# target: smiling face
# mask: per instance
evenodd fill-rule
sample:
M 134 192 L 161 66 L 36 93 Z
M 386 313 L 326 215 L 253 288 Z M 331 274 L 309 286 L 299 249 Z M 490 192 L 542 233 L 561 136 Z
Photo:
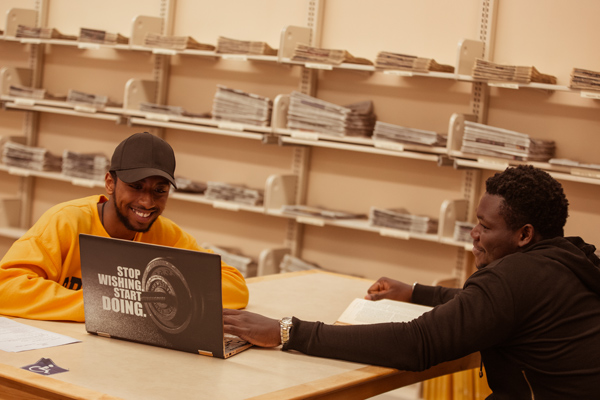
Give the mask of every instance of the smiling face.
M 158 217 L 165 209 L 170 187 L 168 180 L 162 177 L 152 176 L 133 183 L 126 183 L 116 177 L 116 182 L 109 173 L 106 180 L 106 189 L 111 198 L 107 205 L 104 223 L 106 229 L 110 236 L 125 239 L 133 239 L 136 232 L 147 232 Z
M 473 239 L 473 253 L 475 257 L 476 265 L 478 269 L 485 267 L 490 263 L 507 255 L 519 251 L 524 244 L 523 237 L 531 225 L 527 225 L 523 228 L 514 231 L 509 229 L 503 217 L 500 213 L 503 200 L 502 196 L 490 195 L 486 193 L 481 199 L 477 211 L 477 215 L 478 223 L 471 232 L 471 236 Z

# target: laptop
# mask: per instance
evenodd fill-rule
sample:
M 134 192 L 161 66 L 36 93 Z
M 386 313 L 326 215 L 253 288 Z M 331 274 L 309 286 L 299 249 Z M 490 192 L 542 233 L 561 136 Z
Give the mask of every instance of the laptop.
M 252 345 L 236 337 L 224 334 L 222 309 L 221 257 L 215 254 L 111 238 L 79 234 L 85 322 L 86 331 L 93 334 L 221 358 L 227 358 L 248 348 Z

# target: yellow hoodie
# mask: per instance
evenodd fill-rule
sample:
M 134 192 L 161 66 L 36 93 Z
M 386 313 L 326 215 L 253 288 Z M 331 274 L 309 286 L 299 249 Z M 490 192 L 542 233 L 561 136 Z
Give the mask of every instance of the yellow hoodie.
M 0 262 L 0 314 L 33 319 L 54 320 L 84 321 L 83 300 L 81 289 L 81 270 L 79 250 L 79 234 L 83 233 L 100 236 L 109 237 L 100 220 L 97 209 L 97 204 L 108 200 L 104 195 L 96 195 L 55 205 L 45 212 L 35 224 L 19 239 L 10 248 Z M 196 240 L 169 219 L 159 216 L 148 232 L 136 234 L 134 240 L 149 243 L 201 251 L 212 252 L 198 246 Z M 238 270 L 222 262 L 222 291 L 224 308 L 243 308 L 247 305 L 249 295 L 245 280 Z

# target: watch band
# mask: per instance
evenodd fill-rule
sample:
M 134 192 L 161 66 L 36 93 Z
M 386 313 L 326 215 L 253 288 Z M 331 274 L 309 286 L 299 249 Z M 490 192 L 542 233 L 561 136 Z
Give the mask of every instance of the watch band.
M 289 341 L 289 334 L 292 327 L 293 326 L 291 317 L 285 317 L 280 320 L 279 319 L 280 328 L 280 332 L 281 344 L 284 345 Z

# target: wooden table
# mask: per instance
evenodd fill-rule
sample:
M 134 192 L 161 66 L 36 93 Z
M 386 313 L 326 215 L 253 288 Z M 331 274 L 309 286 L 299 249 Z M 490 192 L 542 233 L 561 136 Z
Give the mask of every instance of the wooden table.
M 479 366 L 479 355 L 475 354 L 456 361 L 441 364 L 421 373 L 416 373 L 308 356 L 299 353 L 254 347 L 226 360 L 219 359 L 86 334 L 84 324 L 16 319 L 19 322 L 69 336 L 82 342 L 68 345 L 15 353 L 0 352 L 0 392 L 3 399 L 165 399 L 303 399 L 307 398 L 332 399 L 362 399 L 433 377 Z M 248 310 L 276 318 L 292 315 L 302 319 L 334 323 L 351 301 L 357 297 L 363 297 L 372 281 L 338 274 L 308 271 L 247 279 L 251 295 Z M 50 358 L 59 366 L 70 371 L 46 377 L 19 368 L 34 363 L 43 357 Z

